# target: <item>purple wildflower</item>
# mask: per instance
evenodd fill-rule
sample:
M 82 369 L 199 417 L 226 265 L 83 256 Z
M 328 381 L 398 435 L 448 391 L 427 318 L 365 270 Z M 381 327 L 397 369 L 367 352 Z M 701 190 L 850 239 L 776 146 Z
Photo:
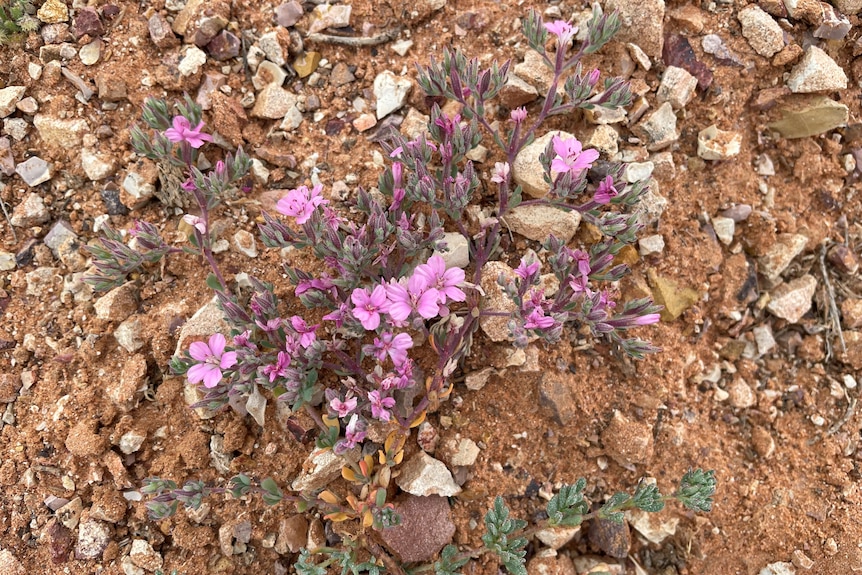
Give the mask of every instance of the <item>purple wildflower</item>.
M 531 278 L 537 273 L 540 268 L 540 262 L 535 262 L 528 264 L 524 258 L 522 258 L 518 267 L 514 271 L 515 274 L 523 280 L 526 281 Z
M 525 322 L 524 327 L 527 329 L 545 329 L 554 325 L 555 321 L 553 317 L 545 316 L 544 311 L 541 307 L 534 307 L 525 318 Z
M 565 21 L 559 20 L 550 23 L 545 23 L 544 25 L 547 30 L 558 38 L 558 45 L 564 47 L 568 45 L 568 43 L 577 32 L 578 28 Z
M 182 220 L 186 223 L 199 231 L 202 235 L 207 233 L 206 223 L 203 219 L 198 216 L 187 214 L 182 217 Z
M 303 348 L 307 348 L 315 341 L 316 337 L 315 330 L 319 327 L 319 323 L 312 326 L 308 326 L 304 319 L 298 316 L 292 316 L 290 319 L 291 325 L 300 337 L 299 343 Z
M 337 413 L 339 418 L 344 418 L 356 409 L 357 403 L 357 398 L 351 397 L 351 393 L 348 391 L 348 395 L 344 401 L 342 401 L 336 397 L 332 398 L 329 405 L 332 410 Z
M 424 319 L 431 319 L 439 313 L 439 295 L 437 290 L 429 286 L 426 279 L 420 275 L 414 273 L 410 278 L 405 286 L 393 280 L 386 286 L 387 297 L 390 303 L 388 312 L 391 318 L 397 322 L 404 322 L 414 310 Z
M 373 417 L 379 420 L 386 422 L 390 421 L 391 413 L 387 411 L 395 405 L 395 399 L 390 397 L 381 397 L 379 390 L 375 390 L 368 393 L 368 398 L 370 402 Z
M 354 305 L 352 312 L 354 316 L 362 325 L 365 329 L 371 331 L 376 330 L 380 323 L 380 314 L 389 312 L 390 305 L 389 301 L 387 298 L 387 289 L 382 285 L 377 285 L 370 294 L 365 288 L 355 288 L 351 294 L 351 300 Z
M 308 221 L 316 208 L 320 205 L 330 203 L 321 196 L 322 185 L 315 185 L 311 191 L 304 185 L 289 191 L 288 194 L 277 202 L 276 207 L 277 211 L 284 215 L 296 218 L 297 224 L 302 225 Z
M 614 186 L 613 176 L 609 175 L 600 182 L 594 195 L 593 200 L 597 203 L 603 205 L 608 204 L 612 199 L 618 195 L 618 191 Z
M 495 162 L 495 165 L 491 181 L 496 183 L 501 184 L 507 181 L 509 176 L 510 168 L 509 164 L 505 162 Z
M 288 353 L 281 351 L 278 353 L 276 363 L 264 366 L 262 370 L 263 375 L 267 376 L 271 384 L 279 377 L 283 377 L 287 374 L 287 369 L 290 363 L 291 359 Z
M 382 333 L 379 338 L 374 338 L 374 343 L 372 347 L 374 355 L 379 362 L 383 362 L 388 354 L 395 365 L 401 365 L 407 360 L 407 350 L 413 347 L 413 342 L 411 337 L 405 333 L 401 333 L 394 335 L 388 331 Z
M 573 257 L 577 263 L 579 272 L 583 277 L 587 277 L 591 273 L 590 260 L 590 256 L 582 250 L 578 249 L 573 251 Z
M 220 382 L 223 376 L 222 370 L 232 368 L 237 362 L 237 355 L 235 351 L 225 352 L 226 338 L 221 333 L 216 333 L 209 338 L 208 343 L 194 342 L 190 345 L 189 352 L 192 358 L 200 362 L 192 366 L 187 373 L 188 381 L 194 385 L 202 381 L 206 388 L 213 388 Z
M 527 115 L 527 111 L 525 107 L 522 106 L 515 109 L 510 112 L 510 117 L 513 122 L 517 124 L 521 123 L 526 119 Z
M 596 161 L 599 157 L 599 153 L 596 149 L 583 150 L 581 142 L 577 138 L 563 139 L 558 136 L 553 136 L 553 148 L 556 155 L 551 164 L 552 170 L 559 173 L 571 172 L 573 176 L 576 176 L 582 171 L 591 167 L 592 163 Z
M 212 136 L 208 134 L 201 132 L 204 126 L 203 120 L 196 127 L 191 128 L 189 120 L 182 116 L 175 116 L 172 121 L 172 127 L 165 130 L 164 134 L 170 141 L 175 143 L 182 142 L 187 142 L 191 147 L 196 149 L 201 147 L 206 141 L 212 141 Z
M 439 303 L 446 305 L 447 300 L 462 302 L 466 300 L 466 294 L 457 286 L 463 284 L 466 275 L 462 269 L 455 267 L 447 269 L 445 262 L 441 256 L 435 255 L 429 258 L 425 264 L 417 265 L 413 275 L 419 275 L 425 281 L 426 285 L 437 290 L 439 294 L 438 299 Z
M 365 421 L 359 420 L 358 415 L 354 413 L 351 417 L 345 429 L 345 438 L 340 443 L 341 448 L 345 451 L 354 447 L 365 438 Z

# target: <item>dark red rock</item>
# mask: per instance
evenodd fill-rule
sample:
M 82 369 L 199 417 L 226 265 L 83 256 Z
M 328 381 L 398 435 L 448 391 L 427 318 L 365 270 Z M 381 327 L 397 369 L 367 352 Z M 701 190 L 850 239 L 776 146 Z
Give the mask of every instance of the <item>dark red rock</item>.
M 402 562 L 430 562 L 446 544 L 450 543 L 455 532 L 455 526 L 451 519 L 451 512 L 448 501 L 445 497 L 437 496 L 422 497 L 410 495 L 396 505 L 396 510 L 401 518 L 401 524 L 381 531 L 380 535 L 388 547 L 399 556 Z
M 303 15 L 303 9 L 300 3 L 296 0 L 291 0 L 293 1 L 283 3 L 275 9 L 275 14 L 277 25 L 287 28 L 294 26 Z
M 112 20 L 118 16 L 120 12 L 120 9 L 117 5 L 109 4 L 102 7 L 102 14 L 104 18 L 108 20 Z
M 236 57 L 239 53 L 241 45 L 239 38 L 230 32 L 222 29 L 206 46 L 207 51 L 212 58 L 219 61 L 224 61 Z
M 151 39 L 156 46 L 162 49 L 170 48 L 179 45 L 179 40 L 174 34 L 168 21 L 161 14 L 155 13 L 148 21 L 148 27 Z
M 51 556 L 53 564 L 61 564 L 68 561 L 73 542 L 72 538 L 72 534 L 70 530 L 55 520 L 52 520 L 47 526 L 46 531 Z
M 75 39 L 78 39 L 85 35 L 93 37 L 101 37 L 104 33 L 104 27 L 97 11 L 91 7 L 86 7 L 79 9 L 74 21 L 73 32 Z
M 698 60 L 688 40 L 680 35 L 674 34 L 666 37 L 662 52 L 662 58 L 666 66 L 673 66 L 685 69 L 698 79 L 698 87 L 702 90 L 706 90 L 712 83 L 713 79 L 713 75 L 706 65 Z

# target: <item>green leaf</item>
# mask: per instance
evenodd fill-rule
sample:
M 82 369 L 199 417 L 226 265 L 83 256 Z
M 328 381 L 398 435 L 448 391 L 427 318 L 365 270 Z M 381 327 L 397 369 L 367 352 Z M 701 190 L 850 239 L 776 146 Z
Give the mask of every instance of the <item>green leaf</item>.
M 294 566 L 298 575 L 326 575 L 327 571 L 326 568 L 316 564 L 312 561 L 312 557 L 310 553 L 307 549 L 301 549 L 300 551 L 298 560 L 294 564 Z
M 586 486 L 586 480 L 580 477 L 574 485 L 564 485 L 556 495 L 549 502 L 547 506 L 547 510 L 550 526 L 576 526 L 581 524 L 584 515 L 589 512 L 589 507 L 587 503 L 584 499 L 583 492 Z
M 222 291 L 222 287 L 216 275 L 210 272 L 206 280 L 206 285 L 214 291 Z
M 457 571 L 469 561 L 469 557 L 465 557 L 457 558 L 458 552 L 456 545 L 448 544 L 441 553 L 440 558 L 434 565 L 436 575 L 459 575 L 461 574 Z
M 705 471 L 699 468 L 697 469 L 688 471 L 681 480 L 679 488 L 675 496 L 685 507 L 697 511 L 707 512 L 711 511 L 713 502 L 712 498 L 715 492 L 716 486 L 715 474 L 714 470 Z
M 262 498 L 265 504 L 271 506 L 280 503 L 283 498 L 283 493 L 272 478 L 266 478 L 261 483 L 261 488 L 264 492 Z
M 633 505 L 637 508 L 647 512 L 657 512 L 662 510 L 665 505 L 663 497 L 655 484 L 645 482 L 641 481 L 638 485 L 632 500 Z
M 621 524 L 624 519 L 624 515 L 621 510 L 626 507 L 631 498 L 627 493 L 621 492 L 615 494 L 603 505 L 598 514 L 600 518 L 602 518 Z
M 527 543 L 526 539 L 519 537 L 510 540 L 509 536 L 525 527 L 527 523 L 521 519 L 509 519 L 509 511 L 502 498 L 498 495 L 495 499 L 493 508 L 489 510 L 485 517 L 486 534 L 482 536 L 482 540 L 487 549 L 496 554 L 507 570 L 513 575 L 526 575 L 524 564 L 526 551 L 524 549 Z

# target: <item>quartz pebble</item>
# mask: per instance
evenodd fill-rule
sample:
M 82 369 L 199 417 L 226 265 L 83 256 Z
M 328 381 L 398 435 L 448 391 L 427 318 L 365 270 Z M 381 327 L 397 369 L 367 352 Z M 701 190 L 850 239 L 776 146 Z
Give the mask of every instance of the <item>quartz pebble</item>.
M 633 128 L 633 132 L 644 141 L 648 151 L 656 151 L 667 147 L 679 139 L 679 133 L 677 129 L 677 118 L 670 102 L 665 102 L 645 120 Z
M 674 66 L 668 66 L 663 73 L 661 82 L 656 93 L 656 98 L 659 103 L 668 102 L 676 110 L 683 108 L 694 98 L 697 85 L 697 79 L 685 69 Z
M 736 132 L 719 130 L 714 124 L 699 132 L 698 137 L 698 148 L 697 152 L 698 156 L 706 160 L 725 160 L 734 157 L 740 153 L 742 140 L 742 135 Z
M 389 71 L 384 71 L 377 75 L 373 83 L 373 91 L 377 102 L 376 107 L 376 116 L 378 121 L 393 112 L 398 110 L 403 106 L 412 87 L 412 83 L 408 78 L 400 77 Z
M 843 69 L 824 51 L 814 45 L 808 47 L 800 62 L 793 68 L 787 81 L 787 85 L 793 93 L 809 93 L 840 90 L 847 88 L 848 79 Z
M 784 32 L 777 22 L 767 13 L 756 4 L 752 4 L 739 11 L 738 16 L 742 29 L 742 33 L 752 47 L 758 54 L 767 58 L 771 57 L 784 47 Z
M 22 98 L 26 90 L 26 86 L 8 86 L 0 90 L 0 118 L 5 118 L 14 112 L 17 104 Z
M 34 156 L 17 165 L 15 171 L 29 187 L 33 187 L 48 181 L 52 178 L 50 165 L 44 160 L 36 156 Z
M 766 308 L 775 316 L 786 320 L 792 323 L 797 323 L 811 308 L 813 295 L 817 288 L 817 279 L 808 273 L 801 277 L 779 285 L 770 294 L 770 300 Z

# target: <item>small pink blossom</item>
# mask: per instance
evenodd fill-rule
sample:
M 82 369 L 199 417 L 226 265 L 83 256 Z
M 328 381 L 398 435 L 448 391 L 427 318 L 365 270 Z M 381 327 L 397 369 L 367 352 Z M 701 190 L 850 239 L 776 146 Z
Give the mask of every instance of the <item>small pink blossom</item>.
M 551 327 L 555 324 L 554 318 L 549 316 L 545 316 L 543 309 L 540 307 L 535 307 L 526 317 L 524 327 L 527 329 L 545 329 Z
M 329 405 L 332 410 L 337 413 L 339 418 L 344 418 L 355 410 L 357 405 L 357 398 L 351 397 L 349 392 L 348 397 L 343 401 L 336 397 L 332 398 Z
M 315 330 L 319 327 L 319 323 L 312 326 L 308 326 L 304 319 L 298 316 L 292 316 L 290 319 L 291 325 L 300 337 L 299 343 L 303 348 L 307 348 L 315 341 L 316 337 Z
M 524 258 L 522 258 L 518 267 L 514 271 L 515 274 L 523 280 L 528 280 L 526 279 L 533 277 L 537 273 L 540 268 L 540 262 L 535 262 L 528 264 Z
M 557 155 L 552 161 L 551 166 L 552 170 L 559 173 L 571 172 L 573 176 L 576 176 L 582 171 L 591 167 L 593 162 L 599 158 L 599 153 L 596 149 L 583 150 L 581 142 L 576 138 L 563 139 L 558 136 L 553 136 L 553 147 L 554 151 Z
M 373 417 L 384 422 L 388 422 L 391 416 L 389 409 L 395 405 L 395 399 L 391 397 L 381 397 L 379 390 L 375 390 L 368 393 L 368 398 L 370 402 Z
M 276 207 L 277 211 L 284 215 L 296 218 L 296 223 L 302 225 L 308 221 L 316 208 L 320 205 L 330 203 L 321 196 L 322 185 L 314 186 L 311 191 L 304 185 L 289 191 L 288 194 L 277 202 Z
M 264 366 L 262 370 L 263 375 L 267 376 L 271 384 L 279 377 L 283 377 L 287 374 L 287 369 L 290 363 L 291 359 L 288 353 L 281 351 L 278 353 L 276 363 Z
M 495 167 L 490 181 L 501 184 L 507 181 L 509 176 L 510 168 L 509 164 L 506 162 L 495 162 Z
M 386 291 L 390 304 L 388 312 L 391 318 L 397 322 L 404 322 L 415 310 L 422 318 L 431 319 L 439 314 L 439 294 L 437 290 L 428 286 L 427 280 L 420 275 L 414 273 L 408 281 L 406 287 L 400 283 L 393 281 L 386 285 Z
M 375 338 L 371 347 L 376 358 L 380 362 L 384 362 L 387 355 L 390 357 L 395 365 L 402 365 L 407 359 L 407 350 L 413 347 L 413 340 L 407 333 L 401 333 L 394 335 L 388 331 L 382 333 L 379 338 Z
M 526 108 L 522 106 L 514 109 L 510 112 L 510 117 L 513 122 L 517 124 L 521 123 L 525 120 L 527 116 L 527 112 Z
M 239 348 L 240 347 L 248 348 L 250 350 L 257 350 L 257 346 L 254 342 L 250 341 L 251 332 L 250 330 L 246 330 L 241 333 L 234 336 L 233 339 L 234 346 Z
M 182 219 L 185 223 L 191 226 L 199 231 L 202 235 L 206 235 L 207 231 L 206 223 L 201 217 L 190 214 L 185 214 Z
M 389 312 L 390 303 L 387 297 L 387 289 L 382 285 L 377 285 L 370 294 L 365 288 L 355 288 L 351 294 L 351 300 L 354 305 L 352 312 L 354 316 L 362 325 L 365 329 L 371 331 L 376 330 L 380 323 L 380 314 Z
M 463 284 L 466 275 L 462 269 L 455 267 L 447 269 L 445 262 L 441 256 L 435 255 L 429 258 L 425 264 L 419 264 L 413 273 L 422 277 L 426 285 L 437 290 L 439 295 L 438 302 L 445 305 L 448 300 L 462 302 L 466 300 L 466 295 L 458 286 Z
M 255 321 L 256 325 L 263 331 L 268 334 L 276 332 L 281 326 L 282 320 L 281 318 L 272 318 L 264 322 L 260 320 Z
M 182 116 L 175 116 L 172 121 L 172 127 L 165 130 L 164 135 L 172 142 L 176 143 L 185 141 L 194 149 L 200 148 L 206 141 L 212 141 L 212 136 L 201 131 L 205 124 L 202 120 L 196 127 L 191 128 L 189 120 Z
M 634 325 L 641 326 L 654 324 L 659 322 L 661 318 L 660 314 L 656 313 L 651 313 L 653 314 L 648 314 L 635 318 L 632 322 Z
M 597 203 L 603 205 L 608 204 L 612 199 L 618 195 L 618 191 L 614 186 L 613 176 L 609 175 L 600 182 L 594 195 L 593 200 Z
M 578 266 L 578 270 L 581 275 L 586 278 L 590 273 L 592 271 L 590 265 L 590 256 L 582 250 L 578 249 L 573 251 L 573 256 Z
M 190 177 L 180 184 L 180 187 L 184 190 L 188 192 L 193 192 L 198 189 L 193 179 Z
M 366 434 L 365 429 L 365 425 L 363 421 L 358 419 L 358 415 L 354 413 L 351 417 L 345 429 L 345 439 L 340 443 L 344 450 L 353 448 L 355 446 L 364 439 Z
M 209 338 L 208 343 L 195 342 L 190 345 L 189 352 L 192 358 L 200 362 L 192 366 L 187 373 L 188 381 L 194 385 L 202 381 L 206 388 L 213 388 L 220 382 L 223 376 L 222 370 L 232 368 L 237 362 L 237 355 L 235 351 L 225 352 L 226 338 L 221 333 L 216 333 Z
M 559 20 L 550 23 L 545 23 L 544 25 L 547 30 L 558 38 L 558 45 L 563 47 L 567 46 L 569 42 L 577 32 L 578 28 L 565 21 Z

